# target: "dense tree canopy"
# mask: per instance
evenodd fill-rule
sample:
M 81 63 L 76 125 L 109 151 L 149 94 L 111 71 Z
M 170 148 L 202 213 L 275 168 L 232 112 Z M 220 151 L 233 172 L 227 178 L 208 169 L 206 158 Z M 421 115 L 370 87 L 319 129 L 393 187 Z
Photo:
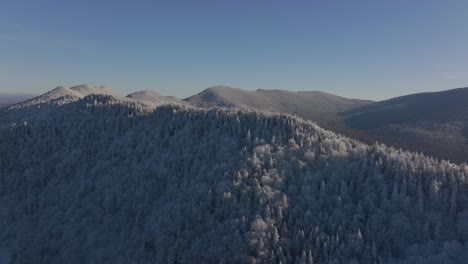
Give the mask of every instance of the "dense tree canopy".
M 157 107 L 118 99 L 109 95 L 90 95 L 83 98 L 39 108 L 32 114 L 30 105 L 4 113 L 0 135 L 0 224 L 0 256 L 15 263 L 462 263 L 468 258 L 468 166 L 455 164 L 377 144 L 369 146 L 322 129 L 316 125 L 288 115 L 276 115 L 240 110 L 198 109 L 182 105 L 161 105 Z

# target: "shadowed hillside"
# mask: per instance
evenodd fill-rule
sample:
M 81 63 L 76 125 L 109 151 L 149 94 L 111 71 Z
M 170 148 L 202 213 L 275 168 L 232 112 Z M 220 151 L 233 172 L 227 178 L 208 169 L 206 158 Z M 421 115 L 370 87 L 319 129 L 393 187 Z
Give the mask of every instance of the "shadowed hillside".
M 441 92 L 423 93 L 404 96 L 363 106 L 344 112 L 345 123 L 351 127 L 371 134 L 377 139 L 388 144 L 416 151 L 422 151 L 427 154 L 442 158 L 447 158 L 454 161 L 461 162 L 468 161 L 468 88 L 460 88 Z

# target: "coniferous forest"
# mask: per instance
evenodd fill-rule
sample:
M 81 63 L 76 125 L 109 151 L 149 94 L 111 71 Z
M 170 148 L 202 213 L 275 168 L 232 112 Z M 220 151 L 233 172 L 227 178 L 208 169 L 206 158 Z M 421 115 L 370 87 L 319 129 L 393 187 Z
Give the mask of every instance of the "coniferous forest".
M 150 104 L 104 95 L 93 94 L 78 99 L 70 95 L 57 99 L 22 104 L 2 110 L 0 116 L 0 259 L 8 263 L 300 263 L 464 263 L 468 257 L 468 167 L 379 144 L 367 145 L 321 128 L 314 123 L 289 115 L 217 108 L 203 109 L 175 103 Z

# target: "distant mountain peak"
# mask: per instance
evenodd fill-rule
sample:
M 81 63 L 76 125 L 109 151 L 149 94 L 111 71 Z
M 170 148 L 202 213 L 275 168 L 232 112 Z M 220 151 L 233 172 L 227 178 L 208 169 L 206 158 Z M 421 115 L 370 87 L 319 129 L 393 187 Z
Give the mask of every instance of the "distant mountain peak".
M 151 96 L 162 97 L 162 95 L 155 91 L 151 90 L 141 90 L 143 91 L 139 91 L 128 94 L 126 97 L 132 98 L 136 96 Z
M 370 103 L 372 101 L 349 99 L 322 92 L 315 91 L 309 92 L 296 92 L 281 90 L 274 90 L 258 89 L 255 91 L 249 91 L 222 85 L 216 85 L 208 88 L 198 94 L 185 99 L 185 101 L 197 106 L 204 107 L 215 107 L 248 108 L 272 112 L 279 112 L 293 114 L 298 114 L 305 118 L 317 121 L 327 121 L 339 112 L 347 110 Z
M 119 95 L 113 92 L 111 88 L 105 87 L 95 87 L 84 84 L 81 85 L 73 86 L 69 88 L 63 86 L 59 86 L 43 94 L 26 101 L 10 106 L 11 109 L 14 109 L 30 107 L 36 107 L 56 105 L 62 105 L 71 102 L 79 100 L 89 95 L 94 94 L 110 95 L 114 97 L 120 97 Z
M 370 131 L 378 140 L 394 146 L 417 150 L 434 156 L 459 162 L 465 161 L 468 156 L 468 146 L 467 142 L 468 134 L 468 88 L 457 88 L 444 91 L 418 93 L 397 97 L 382 101 L 376 102 L 341 113 L 345 122 L 349 127 L 363 131 Z
M 246 92 L 245 90 L 224 85 L 215 85 L 217 86 L 213 86 L 209 87 L 201 92 L 200 93 L 200 94 L 213 93 L 220 94 L 227 93 L 235 91 L 240 92 L 240 91 L 245 92 Z
M 152 103 L 181 103 L 183 102 L 179 99 L 175 97 L 171 96 L 164 96 L 155 91 L 151 90 L 143 90 L 145 91 L 140 91 L 129 94 L 125 97 L 135 100 Z
M 91 94 L 104 94 L 115 95 L 111 88 L 109 87 L 102 86 L 98 87 L 94 86 L 90 86 L 86 84 L 83 84 L 75 86 L 69 88 L 69 89 L 77 92 L 84 96 Z
M 204 90 L 215 90 L 230 89 L 241 89 L 239 88 L 235 88 L 230 86 L 224 85 L 213 85 L 215 86 L 211 86 Z

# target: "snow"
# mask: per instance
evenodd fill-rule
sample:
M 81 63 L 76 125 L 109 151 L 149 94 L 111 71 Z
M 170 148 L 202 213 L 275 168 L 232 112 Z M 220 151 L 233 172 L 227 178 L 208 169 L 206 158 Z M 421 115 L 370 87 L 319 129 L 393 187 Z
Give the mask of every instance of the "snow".
M 83 97 L 92 94 L 100 94 L 109 95 L 118 96 L 117 94 L 113 92 L 111 88 L 102 86 L 100 87 L 96 87 L 85 85 L 77 85 L 79 86 L 75 86 L 68 88 L 71 90 L 78 93 L 79 94 Z
M 458 88 L 445 91 L 413 94 L 373 103 L 344 112 L 345 123 L 351 128 L 372 133 L 378 140 L 394 146 L 408 148 L 415 151 L 422 151 L 427 154 L 440 158 L 447 159 L 460 163 L 468 161 L 468 126 L 468 88 Z
M 127 97 L 141 102 L 148 102 L 157 104 L 172 103 L 183 103 L 182 101 L 174 97 L 170 96 L 163 96 L 158 93 L 154 91 L 138 91 L 127 95 Z
M 205 107 L 225 107 L 251 109 L 279 113 L 296 114 L 304 118 L 316 121 L 320 123 L 326 123 L 334 120 L 339 112 L 365 105 L 372 101 L 363 100 L 349 99 L 321 92 L 295 92 L 279 90 L 268 90 L 246 91 L 241 89 L 224 86 L 215 86 L 205 90 L 198 94 L 184 100 L 196 106 Z

